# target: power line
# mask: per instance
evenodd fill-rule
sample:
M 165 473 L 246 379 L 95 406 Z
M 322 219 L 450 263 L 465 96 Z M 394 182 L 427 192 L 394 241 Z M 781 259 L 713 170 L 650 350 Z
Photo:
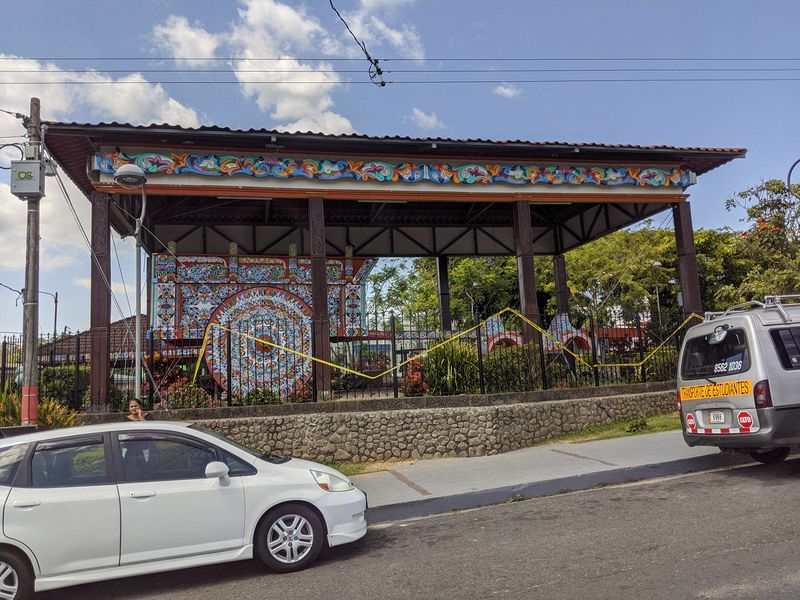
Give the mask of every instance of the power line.
M 334 5 L 333 0 L 329 0 L 331 7 L 342 22 L 357 44 L 362 50 L 370 64 L 369 75 L 371 82 L 383 88 L 386 84 L 383 78 L 383 73 L 378 60 L 371 57 L 366 47 L 365 43 L 359 40 Z
M 384 58 L 381 62 L 487 62 L 498 61 L 521 62 L 622 62 L 627 61 L 652 62 L 697 62 L 701 61 L 712 62 L 750 61 L 758 62 L 775 61 L 800 61 L 800 57 L 632 57 L 509 57 L 484 57 L 402 57 Z M 100 61 L 104 62 L 117 61 L 210 61 L 227 61 L 231 62 L 254 61 L 285 61 L 287 57 L 248 57 L 226 56 L 222 57 L 212 56 L 203 57 L 139 56 L 94 57 L 64 56 L 34 56 L 30 57 L 0 56 L 0 61 Z M 318 56 L 320 57 L 288 57 L 292 60 L 308 62 L 320 61 L 341 62 L 354 62 L 363 60 L 362 58 L 346 57 Z
M 562 68 L 483 68 L 461 69 L 383 69 L 384 74 L 412 73 L 445 74 L 476 73 L 614 73 L 653 72 L 793 72 L 800 71 L 800 67 L 682 67 L 592 68 Z M 224 69 L 183 68 L 175 69 L 135 69 L 66 69 L 47 73 L 56 75 L 73 74 L 135 74 L 170 73 L 215 74 L 227 73 L 294 74 L 302 73 L 317 74 L 350 74 L 361 73 L 363 70 L 351 69 L 238 69 L 234 68 Z M 30 69 L 0 69 L 0 73 L 42 74 L 42 70 Z
M 23 293 L 22 291 L 11 287 L 7 285 L 0 282 L 0 287 L 2 287 L 18 294 L 21 296 Z
M 800 81 L 799 77 L 744 77 L 740 78 L 726 77 L 710 78 L 563 78 L 541 79 L 475 79 L 387 80 L 385 85 L 463 85 L 486 84 L 533 84 L 556 83 L 685 83 L 742 82 L 787 82 Z M 127 81 L 123 80 L 91 81 L 63 80 L 65 81 L 26 81 L 2 82 L 4 86 L 33 85 L 132 85 L 144 84 L 151 85 L 157 84 L 180 85 L 236 85 L 247 84 L 262 85 L 277 84 L 320 85 L 323 81 L 263 80 L 185 80 Z M 371 81 L 349 81 L 337 83 L 358 84 L 371 84 Z

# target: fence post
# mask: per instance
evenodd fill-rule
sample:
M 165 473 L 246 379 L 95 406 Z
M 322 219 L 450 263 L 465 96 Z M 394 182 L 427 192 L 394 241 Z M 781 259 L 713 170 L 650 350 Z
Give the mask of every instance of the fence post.
M 154 355 L 154 348 L 153 331 L 151 328 L 148 340 L 149 365 L 145 362 L 145 368 L 148 372 L 150 381 L 148 396 L 149 407 L 152 409 L 154 402 L 154 386 L 155 388 L 153 373 L 153 368 L 155 364 Z
M 597 355 L 596 334 L 594 317 L 591 311 L 589 315 L 591 338 L 592 367 L 595 385 L 598 388 L 600 384 L 599 375 L 597 364 Z
M 312 374 L 311 378 L 312 392 L 312 402 L 318 402 L 317 375 L 317 362 L 313 359 L 311 362 L 311 370 Z M 315 338 L 316 334 L 315 330 L 316 324 L 315 319 L 311 319 L 311 356 L 316 358 L 316 349 Z M 376 330 L 377 328 L 377 305 L 376 307 Z
M 641 372 L 641 379 L 642 383 L 646 383 L 646 366 L 644 363 L 644 344 L 643 335 L 640 316 L 637 313 L 636 320 L 638 341 L 639 355 L 641 364 L 642 363 L 640 368 Z
M 539 357 L 541 374 L 542 382 L 542 389 L 548 389 L 550 386 L 546 371 L 547 363 L 545 355 L 544 340 L 545 340 L 544 336 L 541 336 L 540 341 L 538 345 L 539 351 Z
M 6 386 L 7 355 L 7 341 L 4 337 L 2 343 L 2 348 L 0 362 L 1 366 L 0 371 L 0 391 L 5 390 Z
M 80 377 L 81 349 L 80 332 L 78 331 L 75 336 L 75 383 L 73 393 L 73 408 L 79 411 L 81 402 L 80 391 Z
M 485 394 L 485 381 L 483 357 L 482 347 L 481 332 L 480 322 L 479 320 L 476 330 L 476 341 L 478 360 L 479 379 L 480 391 L 481 395 Z
M 391 343 L 390 347 L 391 355 L 392 379 L 393 383 L 393 398 L 399 398 L 398 379 L 398 373 L 395 368 L 397 364 L 396 355 L 396 333 L 395 316 L 393 312 L 390 315 L 390 323 Z
M 233 385 L 232 376 L 232 338 L 233 334 L 232 329 L 228 327 L 226 343 L 227 359 L 227 405 L 232 406 Z

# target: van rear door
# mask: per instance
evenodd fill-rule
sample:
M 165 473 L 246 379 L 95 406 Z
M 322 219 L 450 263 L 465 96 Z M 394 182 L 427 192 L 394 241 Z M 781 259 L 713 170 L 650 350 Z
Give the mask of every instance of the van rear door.
M 679 392 L 682 414 L 687 433 L 703 435 L 751 433 L 758 431 L 759 427 L 753 392 L 754 383 L 748 373 L 751 367 L 751 354 L 745 329 L 734 327 L 723 328 L 724 334 L 720 335 L 721 328 L 717 327 L 713 333 L 686 339 L 680 373 L 681 385 Z

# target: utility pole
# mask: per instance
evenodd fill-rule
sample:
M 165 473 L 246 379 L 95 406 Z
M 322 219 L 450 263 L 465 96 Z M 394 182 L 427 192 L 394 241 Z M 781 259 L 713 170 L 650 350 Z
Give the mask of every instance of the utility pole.
M 26 265 L 23 316 L 23 369 L 21 425 L 38 425 L 38 309 L 39 287 L 39 211 L 40 201 L 43 194 L 43 172 L 41 158 L 41 132 L 40 99 L 31 97 L 30 106 L 30 115 L 26 122 L 28 134 L 28 142 L 25 149 L 25 160 L 17 163 L 26 163 L 16 168 L 12 164 L 12 194 L 19 179 L 21 189 L 17 195 L 27 201 Z M 35 178 L 38 189 L 24 189 L 26 184 L 32 184 Z

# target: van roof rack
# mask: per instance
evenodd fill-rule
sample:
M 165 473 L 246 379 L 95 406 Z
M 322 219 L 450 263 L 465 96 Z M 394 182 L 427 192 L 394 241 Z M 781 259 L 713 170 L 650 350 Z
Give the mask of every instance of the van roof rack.
M 705 319 L 710 320 L 727 316 L 732 313 L 756 309 L 771 310 L 777 310 L 781 315 L 784 322 L 792 322 L 793 319 L 784 308 L 784 305 L 796 306 L 800 306 L 800 294 L 788 294 L 784 295 L 769 295 L 764 297 L 764 302 L 754 301 L 750 301 L 734 305 L 723 312 L 709 312 L 705 313 Z

